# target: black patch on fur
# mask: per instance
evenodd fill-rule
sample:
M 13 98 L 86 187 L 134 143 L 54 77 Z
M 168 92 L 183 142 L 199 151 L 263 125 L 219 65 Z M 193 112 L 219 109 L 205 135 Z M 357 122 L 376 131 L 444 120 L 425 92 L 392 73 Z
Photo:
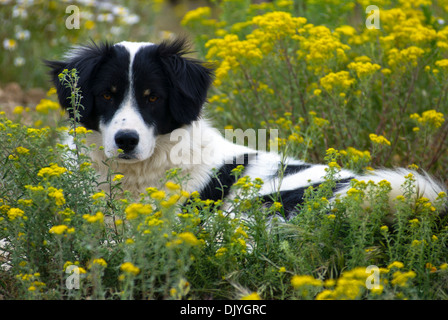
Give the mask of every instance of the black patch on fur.
M 286 167 L 282 168 L 281 166 L 279 169 L 279 174 L 283 169 L 283 176 L 285 177 L 290 175 L 295 174 L 299 172 L 307 169 L 311 167 L 311 165 L 309 164 L 303 163 L 305 164 L 287 164 Z
M 167 134 L 180 127 L 191 123 L 199 118 L 202 107 L 206 100 L 208 90 L 213 80 L 212 69 L 200 61 L 183 56 L 190 53 L 186 39 L 178 39 L 170 42 L 165 41 L 158 45 L 142 47 L 136 54 L 133 64 L 133 79 L 136 97 L 142 115 L 146 122 L 155 122 L 158 134 Z M 152 95 L 159 99 L 153 103 L 148 103 L 147 98 L 141 95 L 146 89 L 150 89 Z
M 285 213 L 281 216 L 286 219 L 290 219 L 297 214 L 298 210 L 298 206 L 303 204 L 304 200 L 304 196 L 306 191 L 309 187 L 317 188 L 322 183 L 317 183 L 310 185 L 291 190 L 281 191 L 273 194 L 265 195 L 261 197 L 263 203 L 271 205 L 275 201 L 282 203 L 282 207 L 284 212 Z M 348 185 L 353 178 L 347 178 L 338 181 L 332 191 L 334 193 L 340 190 Z
M 105 89 L 109 88 L 114 84 L 121 88 L 123 83 L 128 83 L 128 76 L 129 54 L 126 49 L 119 46 L 113 46 L 108 43 L 103 43 L 99 45 L 92 43 L 93 44 L 77 47 L 71 54 L 66 61 L 44 61 L 49 68 L 52 81 L 57 90 L 59 102 L 64 109 L 69 111 L 69 115 L 73 118 L 73 111 L 70 102 L 71 90 L 59 81 L 58 75 L 65 69 L 69 70 L 76 69 L 79 77 L 78 87 L 81 91 L 82 98 L 80 102 L 82 106 L 79 111 L 81 116 L 80 122 L 89 129 L 98 130 L 99 121 L 100 117 L 108 117 L 106 116 L 114 110 L 109 105 L 97 106 L 98 95 L 104 94 Z M 119 103 L 117 97 L 113 97 L 115 104 Z
M 224 199 L 228 194 L 232 185 L 236 182 L 236 177 L 232 174 L 232 170 L 240 165 L 247 166 L 249 162 L 250 157 L 248 154 L 245 154 L 241 157 L 234 157 L 232 163 L 222 165 L 219 169 L 211 178 L 208 184 L 201 190 L 200 194 L 200 198 L 204 200 L 208 199 L 216 201 L 219 200 Z M 250 155 L 253 156 L 257 155 Z

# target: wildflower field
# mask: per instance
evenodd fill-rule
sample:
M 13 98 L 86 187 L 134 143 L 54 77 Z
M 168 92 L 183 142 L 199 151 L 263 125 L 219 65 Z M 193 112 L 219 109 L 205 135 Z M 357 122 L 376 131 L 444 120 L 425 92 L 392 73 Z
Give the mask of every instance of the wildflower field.
M 112 2 L 72 1 L 81 10 L 80 29 L 67 29 L 66 1 L 0 1 L 0 67 L 0 89 L 15 81 L 25 90 L 43 87 L 45 94 L 36 102 L 1 100 L 8 92 L 0 91 L 0 299 L 257 299 L 276 300 L 299 299 L 378 299 L 448 299 L 448 221 L 442 214 L 448 197 L 442 192 L 434 203 L 424 198 L 415 199 L 414 175 L 407 175 L 403 195 L 395 199 L 393 217 L 387 199 L 390 188 L 389 182 L 354 181 L 346 197 L 329 202 L 341 167 L 363 172 L 379 167 L 400 166 L 426 170 L 448 184 L 448 155 L 445 143 L 448 135 L 448 0 L 312 0 L 302 1 L 280 0 L 253 3 L 247 0 L 215 0 L 189 11 L 191 4 L 182 2 L 172 9 L 180 27 L 193 41 L 194 56 L 215 65 L 216 77 L 204 111 L 218 129 L 277 129 L 278 137 L 269 141 L 287 155 L 313 162 L 330 164 L 324 185 L 308 190 L 296 216 L 287 222 L 267 222 L 272 214 L 282 210 L 281 201 L 266 208 L 255 195 L 264 182 L 259 179 L 251 180 L 243 175 L 242 166 L 234 170 L 240 195 L 230 202 L 236 217 L 221 209 L 224 200 L 212 201 L 184 191 L 178 170 L 167 171 L 165 191 L 150 187 L 136 199 L 120 187 L 121 173 L 111 171 L 106 181 L 98 181 L 87 151 L 101 146 L 82 144 L 89 131 L 65 119 L 40 59 L 59 59 L 69 45 L 89 41 L 158 41 L 173 34 L 160 29 L 155 18 L 168 10 L 164 1 L 124 1 L 118 6 Z M 379 10 L 379 29 L 366 27 L 366 8 L 374 4 Z M 68 71 L 60 77 L 74 88 L 74 96 L 81 97 L 73 82 L 77 72 Z M 75 137 L 76 149 L 69 149 L 60 139 L 65 132 Z M 239 218 L 243 213 L 252 217 L 248 222 Z

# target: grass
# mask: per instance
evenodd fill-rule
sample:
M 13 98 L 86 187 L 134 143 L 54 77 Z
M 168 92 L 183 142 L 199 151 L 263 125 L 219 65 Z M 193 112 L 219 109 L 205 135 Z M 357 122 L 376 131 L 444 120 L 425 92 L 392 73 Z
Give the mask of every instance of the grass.
M 234 215 L 221 209 L 222 201 L 214 202 L 183 191 L 179 170 L 167 171 L 165 191 L 150 187 L 136 199 L 120 187 L 120 173 L 111 172 L 106 181 L 98 181 L 87 150 L 100 147 L 82 143 L 89 131 L 63 120 L 53 91 L 36 106 L 17 107 L 10 113 L 0 114 L 0 239 L 8 239 L 0 263 L 0 296 L 4 299 L 330 299 L 448 299 L 447 220 L 440 216 L 446 202 L 446 194 L 441 193 L 434 204 L 423 198 L 415 200 L 414 176 L 407 175 L 403 195 L 394 200 L 395 219 L 388 219 L 390 208 L 386 200 L 390 187 L 388 182 L 353 181 L 348 196 L 329 202 L 341 166 L 362 172 L 378 165 L 419 167 L 442 177 L 447 177 L 447 161 L 444 143 L 448 130 L 446 115 L 446 57 L 447 29 L 437 21 L 446 15 L 443 3 L 415 2 L 410 4 L 393 1 L 381 3 L 381 30 L 367 30 L 360 19 L 364 2 L 311 1 L 299 6 L 289 0 L 255 5 L 240 0 L 222 2 L 209 9 L 199 9 L 186 15 L 182 23 L 194 38 L 198 56 L 216 64 L 217 76 L 206 110 L 218 128 L 266 128 L 279 130 L 278 144 L 283 154 L 329 164 L 325 182 L 320 187 L 308 190 L 296 217 L 284 224 L 271 216 L 282 208 L 280 201 L 266 208 L 255 195 L 264 182 L 243 177 L 240 166 L 234 172 L 239 196 L 227 203 Z M 2 80 L 24 82 L 11 62 L 18 50 L 1 55 L 7 72 Z M 77 149 L 70 149 L 58 139 L 68 132 L 75 138 Z M 31 42 L 38 39 L 30 38 L 30 47 L 23 47 L 23 53 L 32 57 Z M 28 80 L 40 83 L 44 81 L 39 73 Z M 372 204 L 367 210 L 361 205 L 366 199 Z M 87 34 L 85 27 L 78 32 L 80 37 Z M 67 80 L 76 75 L 67 73 Z

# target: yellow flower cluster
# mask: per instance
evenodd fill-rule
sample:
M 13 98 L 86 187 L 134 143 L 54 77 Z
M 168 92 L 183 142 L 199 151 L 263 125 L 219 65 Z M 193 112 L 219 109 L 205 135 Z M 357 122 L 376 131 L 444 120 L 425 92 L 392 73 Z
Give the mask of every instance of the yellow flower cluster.
M 18 208 L 11 208 L 7 211 L 7 215 L 10 220 L 14 220 L 18 217 L 23 217 L 24 215 L 24 211 Z
M 310 286 L 321 287 L 323 284 L 322 280 L 316 279 L 312 276 L 308 275 L 304 275 L 298 276 L 300 275 L 294 275 L 291 280 L 291 283 L 295 290 L 306 286 Z
M 28 149 L 20 146 L 16 148 L 15 151 L 17 153 L 23 155 L 29 154 L 29 149 Z
M 69 132 L 69 134 L 73 135 L 73 134 L 77 133 L 75 134 L 80 134 L 84 135 L 90 133 L 92 133 L 92 130 L 89 130 L 84 127 L 80 126 L 76 127 L 75 129 L 71 129 Z
M 222 61 L 215 72 L 216 78 L 214 85 L 219 86 L 222 80 L 226 77 L 230 70 L 238 67 L 243 60 L 249 59 L 253 64 L 262 59 L 262 51 L 258 48 L 259 40 L 253 38 L 246 40 L 240 40 L 237 35 L 229 34 L 222 38 L 213 39 L 207 42 L 205 46 L 209 49 L 206 58 L 210 60 L 213 59 L 218 59 Z
M 385 137 L 381 135 L 377 135 L 372 133 L 372 134 L 369 135 L 370 140 L 376 144 L 381 145 L 385 145 L 389 146 L 391 145 L 390 141 L 385 138 Z
M 128 206 L 125 210 L 126 215 L 126 219 L 131 220 L 138 218 L 141 215 L 147 215 L 153 212 L 152 206 L 148 204 L 134 203 Z
M 394 48 L 387 52 L 387 61 L 392 70 L 401 72 L 405 72 L 406 68 L 409 64 L 414 67 L 418 65 L 418 59 L 424 55 L 425 51 L 421 48 L 415 46 L 411 46 L 407 48 L 402 50 Z
M 314 72 L 314 74 L 318 74 L 331 72 L 331 69 L 327 67 L 330 61 L 343 62 L 347 60 L 346 52 L 351 48 L 348 45 L 341 42 L 338 33 L 334 33 L 328 28 L 324 26 L 316 26 L 309 24 L 304 26 L 301 30 L 299 30 L 300 35 L 292 38 L 299 40 L 301 49 L 297 51 L 298 58 L 300 59 L 304 58 L 307 63 L 307 68 Z
M 437 128 L 441 127 L 445 120 L 444 117 L 443 113 L 438 112 L 435 110 L 428 110 L 423 112 L 421 116 L 417 113 L 410 115 L 410 118 L 414 120 L 420 125 L 433 129 L 437 129 Z
M 61 206 L 65 204 L 66 201 L 65 200 L 62 189 L 57 189 L 53 187 L 49 187 L 48 190 L 48 196 L 54 199 L 57 206 Z
M 356 150 L 358 149 L 352 147 L 348 147 L 348 148 L 339 152 L 342 157 L 344 162 L 348 162 L 359 163 L 359 162 L 367 164 L 371 161 L 371 155 L 369 151 L 364 151 Z
M 320 79 L 320 83 L 323 88 L 328 92 L 330 93 L 334 90 L 337 90 L 342 92 L 347 90 L 348 89 L 355 83 L 354 79 L 350 77 L 350 75 L 348 71 L 339 71 L 341 72 L 333 73 L 333 72 L 326 75 Z
M 99 259 L 94 259 L 90 265 L 89 268 L 94 267 L 92 266 L 96 265 L 106 268 L 107 266 L 107 262 L 102 258 L 97 258 Z
M 49 231 L 50 233 L 60 235 L 64 233 L 72 233 L 76 230 L 74 228 L 70 228 L 66 225 L 56 225 L 58 226 L 53 226 Z
M 256 292 L 253 292 L 247 295 L 242 296 L 240 299 L 241 300 L 261 300 L 261 299 L 260 295 Z
M 269 12 L 263 15 L 255 16 L 252 20 L 253 27 L 259 27 L 247 38 L 256 38 L 265 44 L 270 43 L 272 44 L 276 41 L 286 37 L 290 37 L 294 38 L 301 27 L 307 23 L 307 19 L 302 17 L 292 17 L 290 13 L 279 11 L 272 12 Z M 272 47 L 263 47 L 271 49 Z
M 193 233 L 189 232 L 182 232 L 177 235 L 182 241 L 190 245 L 194 246 L 198 245 L 202 243 L 202 241 L 198 240 L 196 236 Z
M 95 223 L 97 222 L 102 224 L 104 221 L 104 214 L 101 212 L 99 211 L 94 215 L 87 214 L 83 215 L 83 219 L 87 221 L 89 223 Z
M 181 21 L 181 25 L 185 26 L 191 24 L 195 22 L 199 22 L 204 19 L 210 17 L 211 13 L 211 8 L 209 7 L 198 7 L 198 8 L 188 11 L 185 15 Z
M 377 64 L 373 64 L 370 62 L 353 62 L 347 65 L 348 69 L 353 70 L 355 71 L 358 77 L 359 78 L 363 78 L 369 76 L 373 74 L 378 70 L 381 69 L 381 66 Z
M 58 110 L 60 107 L 58 103 L 48 99 L 42 99 L 38 105 L 36 106 L 36 110 L 38 113 L 45 114 L 45 115 L 49 113 L 49 111 L 54 110 Z
M 121 263 L 120 270 L 128 274 L 136 276 L 137 275 L 140 273 L 140 268 L 136 267 L 135 265 L 130 262 L 126 262 L 122 264 Z
M 47 167 L 40 169 L 37 175 L 40 177 L 46 178 L 53 177 L 58 177 L 64 173 L 67 172 L 67 169 L 63 167 L 61 167 L 54 163 L 51 163 L 49 167 Z

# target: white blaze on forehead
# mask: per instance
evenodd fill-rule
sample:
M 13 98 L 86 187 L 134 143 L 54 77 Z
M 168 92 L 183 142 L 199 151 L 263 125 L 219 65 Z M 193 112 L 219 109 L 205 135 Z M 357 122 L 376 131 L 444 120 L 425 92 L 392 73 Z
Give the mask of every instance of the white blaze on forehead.
M 135 42 L 123 41 L 118 43 L 115 45 L 120 45 L 126 48 L 128 51 L 130 55 L 130 66 L 132 66 L 133 60 L 135 56 L 135 55 L 140 48 L 147 46 L 154 45 L 154 43 L 148 42 Z
M 139 142 L 134 151 L 134 155 L 137 160 L 144 160 L 152 155 L 155 145 L 155 128 L 146 124 L 138 108 L 136 100 L 134 95 L 133 84 L 132 66 L 134 58 L 139 49 L 146 46 L 153 45 L 153 43 L 135 42 L 129 42 L 125 41 L 117 44 L 126 48 L 130 54 L 129 75 L 129 87 L 125 96 L 118 109 L 109 123 L 101 123 L 100 127 L 103 137 L 103 141 L 105 149 L 106 155 L 111 156 L 116 155 L 118 147 L 115 142 L 115 135 L 122 130 L 131 130 L 136 131 L 139 136 Z

